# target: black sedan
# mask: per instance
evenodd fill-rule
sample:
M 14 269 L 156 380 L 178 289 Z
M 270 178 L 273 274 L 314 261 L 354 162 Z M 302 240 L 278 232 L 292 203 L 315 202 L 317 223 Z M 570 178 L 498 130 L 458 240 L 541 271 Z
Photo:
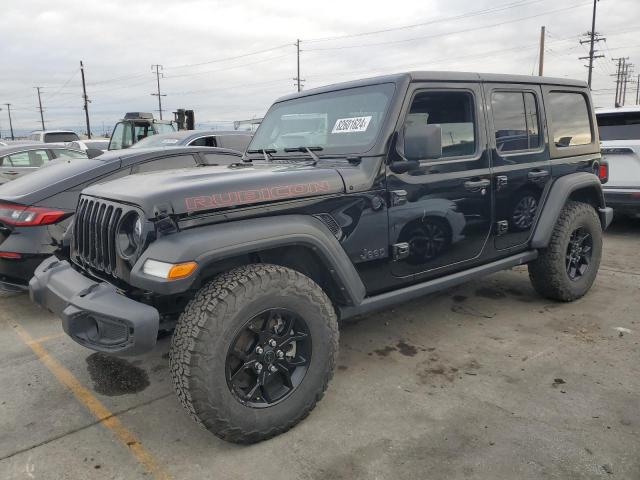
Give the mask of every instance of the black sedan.
M 131 149 L 108 152 L 93 159 L 56 160 L 31 174 L 0 186 L 0 295 L 25 290 L 37 265 L 50 255 L 65 251 L 64 235 L 74 213 L 80 192 L 87 186 L 105 182 L 131 174 L 163 170 L 233 164 L 242 161 L 240 152 L 227 149 L 203 147 L 177 147 L 154 149 Z

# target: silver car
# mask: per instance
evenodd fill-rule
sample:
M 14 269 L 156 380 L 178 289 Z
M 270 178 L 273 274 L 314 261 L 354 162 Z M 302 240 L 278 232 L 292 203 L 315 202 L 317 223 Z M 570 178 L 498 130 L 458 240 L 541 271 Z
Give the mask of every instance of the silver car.
M 79 158 L 88 158 L 84 152 L 66 147 L 50 144 L 35 143 L 31 144 L 19 144 L 0 147 L 0 185 L 19 177 L 32 172 L 46 165 L 49 161 L 57 159 L 64 159 L 71 160 Z

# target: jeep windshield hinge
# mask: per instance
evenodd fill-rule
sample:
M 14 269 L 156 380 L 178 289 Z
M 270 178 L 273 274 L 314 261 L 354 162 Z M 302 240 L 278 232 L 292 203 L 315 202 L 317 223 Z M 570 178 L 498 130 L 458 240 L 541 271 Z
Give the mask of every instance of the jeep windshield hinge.
M 163 204 L 154 208 L 155 218 L 155 223 L 157 231 L 162 234 L 168 234 L 177 232 L 178 228 L 176 224 L 170 215 L 170 211 L 168 206 Z
M 392 255 L 394 261 L 398 261 L 404 259 L 408 257 L 410 252 L 410 246 L 406 241 L 401 243 L 397 243 L 392 246 Z

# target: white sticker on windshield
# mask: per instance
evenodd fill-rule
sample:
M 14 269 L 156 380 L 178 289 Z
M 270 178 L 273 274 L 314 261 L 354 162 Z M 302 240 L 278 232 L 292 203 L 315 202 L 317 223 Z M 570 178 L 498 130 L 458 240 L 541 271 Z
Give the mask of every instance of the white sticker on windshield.
M 349 118 L 337 119 L 332 131 L 331 134 L 338 133 L 366 132 L 366 131 L 371 120 L 373 116 L 365 116 L 363 117 L 353 117 Z
M 162 142 L 162 144 L 174 144 L 178 143 L 178 139 L 163 139 Z

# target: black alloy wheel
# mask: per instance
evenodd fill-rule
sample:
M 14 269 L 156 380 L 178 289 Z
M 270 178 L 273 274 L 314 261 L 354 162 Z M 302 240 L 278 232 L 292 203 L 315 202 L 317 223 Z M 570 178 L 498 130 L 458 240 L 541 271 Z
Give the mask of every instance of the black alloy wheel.
M 273 308 L 262 312 L 247 321 L 231 343 L 226 359 L 225 369 L 227 382 L 232 394 L 243 405 L 255 408 L 264 408 L 277 404 L 289 396 L 301 384 L 310 363 L 312 348 L 309 328 L 301 316 L 290 310 L 279 308 Z
M 512 219 L 514 226 L 519 230 L 528 230 L 532 225 L 537 211 L 538 205 L 537 199 L 532 195 L 526 195 L 519 200 L 514 209 Z
M 576 281 L 583 277 L 587 272 L 591 263 L 593 247 L 593 240 L 591 234 L 581 227 L 572 232 L 567 246 L 566 257 L 565 261 L 567 274 L 572 281 Z

